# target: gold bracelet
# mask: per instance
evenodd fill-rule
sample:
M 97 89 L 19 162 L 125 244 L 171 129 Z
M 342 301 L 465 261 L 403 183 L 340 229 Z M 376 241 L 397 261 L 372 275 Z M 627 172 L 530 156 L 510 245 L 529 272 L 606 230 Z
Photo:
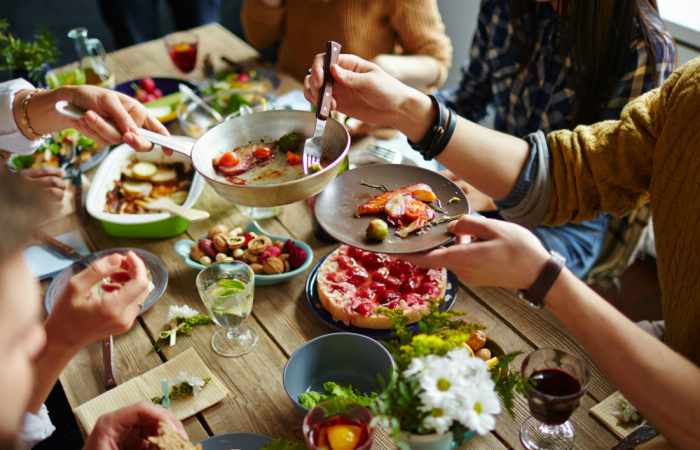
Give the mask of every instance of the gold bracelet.
M 37 89 L 30 92 L 22 99 L 21 103 L 21 107 L 22 117 L 21 122 L 27 132 L 28 130 L 30 134 L 28 137 L 35 140 L 44 136 L 37 132 L 32 126 L 29 119 L 28 112 L 28 106 L 31 99 L 35 95 L 41 92 L 45 91 L 45 89 Z

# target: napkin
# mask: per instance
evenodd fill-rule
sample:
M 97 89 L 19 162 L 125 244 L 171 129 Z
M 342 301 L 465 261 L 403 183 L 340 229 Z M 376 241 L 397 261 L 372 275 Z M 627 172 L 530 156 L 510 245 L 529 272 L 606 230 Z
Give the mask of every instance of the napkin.
M 173 400 L 169 409 L 181 421 L 221 401 L 228 395 L 229 391 L 209 369 L 194 349 L 189 348 L 183 352 L 167 362 L 106 392 L 74 409 L 78 421 L 86 433 L 90 433 L 99 417 L 103 415 L 132 404 L 144 401 L 150 401 L 154 397 L 162 396 L 161 381 L 175 379 L 182 370 L 191 375 L 203 378 L 210 377 L 211 381 L 198 393 L 193 397 L 185 399 Z
M 32 245 L 24 251 L 24 255 L 33 274 L 40 279 L 50 278 L 73 263 L 73 259 L 63 256 L 52 250 L 46 245 Z M 87 245 L 78 231 L 74 231 L 55 237 L 60 241 L 72 247 L 81 255 L 88 255 L 90 251 Z
M 619 391 L 616 391 L 604 400 L 591 408 L 589 412 L 612 432 L 621 439 L 625 438 L 641 425 L 623 426 L 625 425 L 619 423 L 618 419 L 613 414 L 616 410 L 619 402 L 623 397 Z

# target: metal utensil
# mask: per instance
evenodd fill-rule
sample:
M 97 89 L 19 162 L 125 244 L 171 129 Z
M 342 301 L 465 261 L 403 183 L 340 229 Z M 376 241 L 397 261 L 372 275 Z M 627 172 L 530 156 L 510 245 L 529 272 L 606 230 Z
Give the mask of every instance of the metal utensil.
M 659 434 L 655 428 L 647 423 L 644 423 L 626 437 L 615 446 L 611 450 L 630 450 L 636 448 L 641 444 L 651 440 Z
M 104 372 L 104 383 L 106 391 L 113 389 L 117 386 L 116 377 L 116 372 L 113 348 L 113 337 L 112 335 L 102 340 L 102 352 Z
M 330 113 L 332 99 L 333 79 L 330 73 L 330 66 L 336 63 L 340 54 L 341 46 L 338 42 L 328 41 L 326 45 L 326 52 L 324 58 L 324 77 L 318 100 L 315 126 L 313 136 L 305 141 L 303 150 L 302 161 L 302 166 L 304 174 L 309 174 L 311 167 L 320 164 L 322 153 L 322 139 L 324 135 L 326 123 Z
M 222 115 L 208 104 L 191 89 L 187 85 L 180 83 L 178 86 L 179 91 L 200 106 L 210 114 L 219 123 L 223 121 L 224 119 Z
M 64 243 L 50 235 L 41 231 L 37 231 L 39 232 L 34 233 L 34 237 L 41 242 L 46 245 L 48 248 L 61 256 L 71 259 L 81 259 L 82 257 L 74 248 L 69 245 Z
M 268 185 L 234 185 L 216 172 L 212 163 L 213 159 L 223 152 L 254 142 L 270 142 L 292 131 L 308 135 L 312 135 L 314 124 L 314 114 L 309 112 L 282 110 L 256 112 L 233 118 L 213 127 L 197 140 L 184 136 L 165 136 L 140 128 L 139 133 L 148 140 L 166 147 L 191 158 L 193 167 L 212 187 L 222 198 L 239 205 L 261 207 L 281 206 L 309 198 L 321 192 L 336 176 L 343 169 L 350 143 L 349 134 L 343 125 L 335 119 L 328 118 L 324 138 L 324 159 L 332 161 L 320 171 L 294 180 Z M 58 112 L 72 118 L 80 118 L 85 112 L 64 102 L 57 102 L 56 107 Z

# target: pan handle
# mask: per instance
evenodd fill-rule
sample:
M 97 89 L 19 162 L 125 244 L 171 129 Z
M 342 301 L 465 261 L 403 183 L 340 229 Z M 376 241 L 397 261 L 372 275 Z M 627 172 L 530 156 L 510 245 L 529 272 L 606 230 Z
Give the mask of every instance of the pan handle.
M 190 158 L 192 149 L 194 145 L 194 140 L 186 136 L 167 136 L 142 128 L 137 128 L 137 134 L 152 143 L 160 145 L 182 154 Z M 72 119 L 79 120 L 85 115 L 86 111 L 66 101 L 62 100 L 56 103 L 55 108 L 59 114 Z

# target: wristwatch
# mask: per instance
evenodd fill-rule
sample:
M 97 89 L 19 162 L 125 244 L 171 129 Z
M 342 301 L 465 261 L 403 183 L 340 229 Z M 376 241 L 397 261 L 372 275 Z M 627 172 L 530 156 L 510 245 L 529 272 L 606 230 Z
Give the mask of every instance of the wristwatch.
M 518 290 L 518 297 L 525 301 L 533 308 L 540 309 L 544 308 L 544 299 L 558 277 L 567 260 L 560 254 L 555 251 L 550 251 L 550 257 L 545 264 L 537 278 L 529 288 L 525 290 Z

